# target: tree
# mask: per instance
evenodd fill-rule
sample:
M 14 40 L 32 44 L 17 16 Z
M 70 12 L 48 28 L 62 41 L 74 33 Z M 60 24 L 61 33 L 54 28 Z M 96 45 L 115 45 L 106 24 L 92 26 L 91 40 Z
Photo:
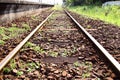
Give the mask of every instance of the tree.
M 75 5 L 88 4 L 94 4 L 99 3 L 99 4 L 109 1 L 117 1 L 115 0 L 66 0 L 67 4 L 68 4 L 72 5 L 71 4 Z

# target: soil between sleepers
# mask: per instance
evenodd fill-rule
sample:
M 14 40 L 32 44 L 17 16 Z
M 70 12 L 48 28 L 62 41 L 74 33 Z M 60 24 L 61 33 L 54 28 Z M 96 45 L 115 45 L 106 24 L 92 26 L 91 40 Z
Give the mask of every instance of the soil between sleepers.
M 110 80 L 117 79 L 117 77 L 104 63 L 99 57 L 97 54 L 97 53 L 90 42 L 86 39 L 82 33 L 75 29 L 77 27 L 63 11 L 56 11 L 51 18 L 47 21 L 42 30 L 40 30 L 30 39 L 29 44 L 27 43 L 26 45 L 20 52 L 12 61 L 6 68 L 7 69 L 12 68 L 10 72 L 7 72 L 7 70 L 4 70 L 1 76 L 1 78 L 6 79 L 12 79 L 20 80 L 18 79 L 33 80 L 33 79 L 40 80 L 86 80 Z M 12 63 L 15 66 L 11 68 Z

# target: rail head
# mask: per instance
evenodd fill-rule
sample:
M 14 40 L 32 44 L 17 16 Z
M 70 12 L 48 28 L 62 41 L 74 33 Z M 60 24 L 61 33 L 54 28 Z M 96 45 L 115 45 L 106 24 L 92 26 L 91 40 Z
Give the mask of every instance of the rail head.
M 120 75 L 120 66 L 119 62 L 115 59 L 114 58 L 101 44 L 90 34 L 76 21 L 78 20 L 75 20 L 73 16 L 66 10 L 64 10 L 66 13 L 75 23 L 83 33 L 85 36 L 86 34 L 86 36 L 95 46 L 99 51 L 101 53 L 100 56 L 102 54 L 105 58 L 107 60 L 107 64 L 109 62 L 111 66 L 113 71 L 118 75 Z

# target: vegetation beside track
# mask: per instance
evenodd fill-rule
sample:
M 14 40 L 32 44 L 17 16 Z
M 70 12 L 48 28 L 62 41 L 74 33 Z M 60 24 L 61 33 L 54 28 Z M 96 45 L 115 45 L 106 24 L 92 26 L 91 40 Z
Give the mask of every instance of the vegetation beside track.
M 29 25 L 25 24 L 24 23 L 23 28 L 18 28 L 16 24 L 12 24 L 12 26 L 8 28 L 2 27 L 0 27 L 0 45 L 3 45 L 5 42 L 5 40 L 10 39 L 17 36 L 18 35 L 23 33 L 27 31 L 28 30 L 30 30 L 29 27 L 30 29 Z
M 21 35 L 22 35 L 32 30 L 32 26 L 33 28 L 36 24 L 34 23 L 37 23 L 38 24 L 41 18 L 38 14 L 36 15 L 35 13 L 34 15 L 30 15 L 23 17 L 20 18 L 13 21 L 9 23 L 6 23 L 0 24 L 0 45 L 4 45 L 5 44 L 7 40 L 15 38 L 20 36 Z
M 106 6 L 104 7 L 92 5 L 87 5 L 89 6 L 77 6 L 69 7 L 70 10 L 82 15 L 95 19 L 99 19 L 109 23 L 113 23 L 112 24 L 120 26 L 120 6 Z

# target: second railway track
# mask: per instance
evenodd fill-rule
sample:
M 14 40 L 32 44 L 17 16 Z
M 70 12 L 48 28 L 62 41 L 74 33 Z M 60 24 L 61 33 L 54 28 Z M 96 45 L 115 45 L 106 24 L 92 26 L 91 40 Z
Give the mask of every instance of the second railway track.
M 109 65 L 108 67 L 105 62 L 98 55 L 99 51 L 98 50 L 89 39 L 86 38 L 84 34 L 77 29 L 77 25 L 72 21 L 70 17 L 68 17 L 66 13 L 63 11 L 55 11 L 53 15 L 48 19 L 48 17 L 44 22 L 46 23 L 42 25 L 42 28 L 37 31 L 37 29 L 36 30 L 36 34 L 32 37 L 30 39 L 23 47 L 18 53 L 15 57 L 15 58 L 11 60 L 9 64 L 4 68 L 1 74 L 2 78 L 5 79 L 24 79 L 29 80 L 36 79 L 40 80 L 44 79 L 55 80 L 72 80 L 76 79 L 80 80 L 81 79 L 96 80 L 100 79 L 102 80 L 106 79 L 107 80 L 118 79 L 119 75 L 114 74 L 112 68 L 111 70 Z M 113 66 L 114 64 L 113 62 L 112 67 L 114 67 L 115 70 L 117 65 Z M 120 69 L 116 70 L 118 73 L 119 74 L 119 70 Z M 112 63 L 111 61 L 110 65 Z M 40 24 L 39 27 L 41 26 Z M 115 63 L 118 64 L 120 63 Z

